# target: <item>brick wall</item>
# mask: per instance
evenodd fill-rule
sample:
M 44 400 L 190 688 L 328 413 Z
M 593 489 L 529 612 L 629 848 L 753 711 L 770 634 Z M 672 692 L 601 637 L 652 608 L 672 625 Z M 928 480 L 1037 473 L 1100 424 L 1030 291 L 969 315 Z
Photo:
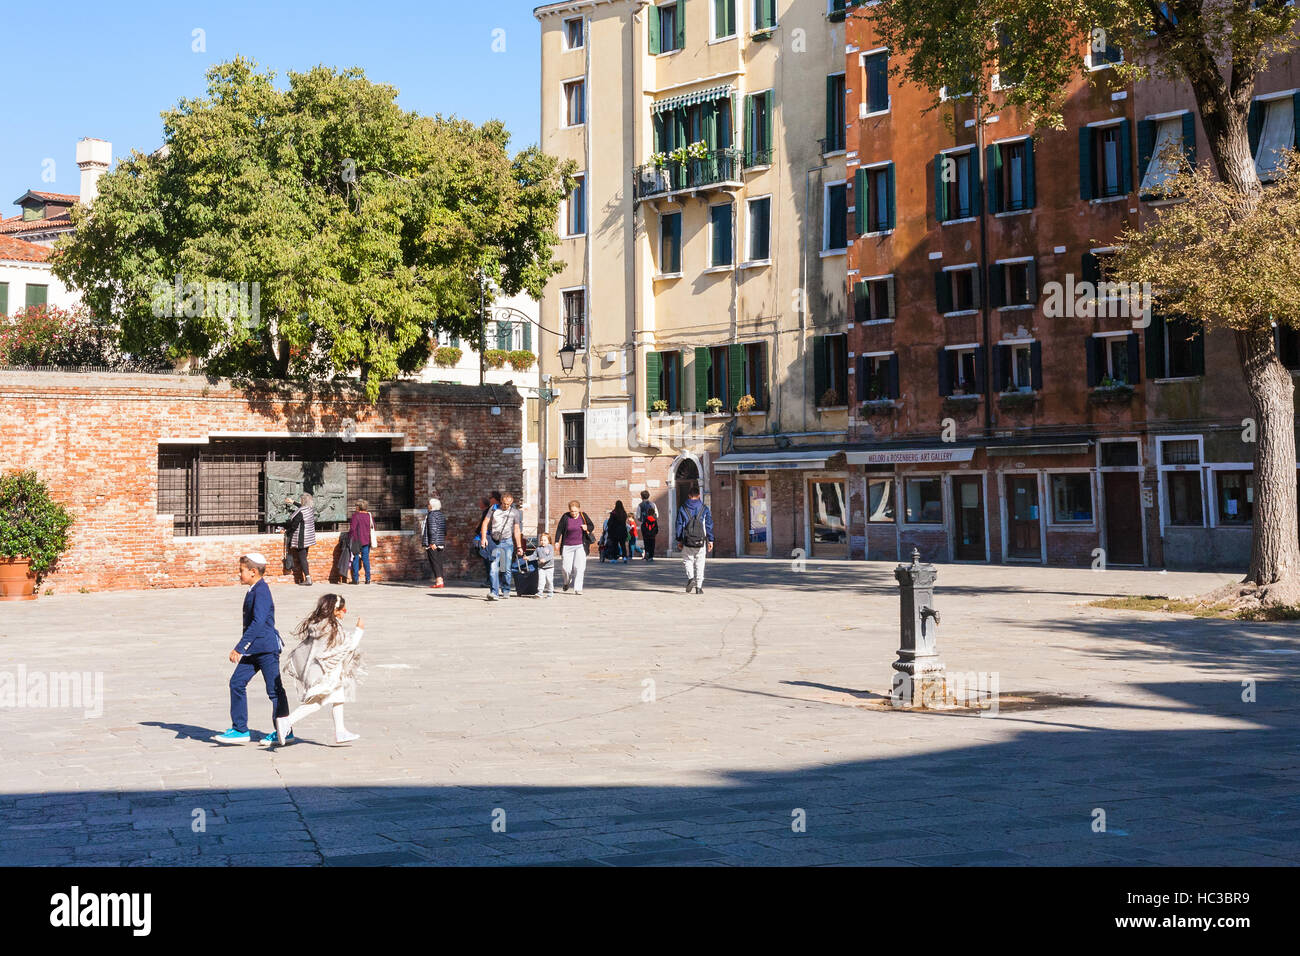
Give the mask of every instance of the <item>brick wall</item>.
M 429 495 L 440 497 L 448 520 L 449 575 L 471 577 L 482 571 L 477 557 L 469 558 L 467 531 L 480 516 L 479 495 L 495 487 L 517 490 L 523 481 L 519 444 L 522 402 L 513 387 L 403 384 L 386 387 L 373 405 L 344 388 L 319 388 L 311 393 L 271 386 L 240 388 L 191 376 L 102 375 L 32 372 L 0 372 L 0 469 L 33 468 L 75 516 L 70 550 L 43 585 L 60 590 L 92 590 L 232 584 L 238 555 L 259 550 L 272 559 L 268 577 L 289 580 L 279 573 L 283 538 L 279 534 L 186 537 L 174 535 L 172 516 L 157 514 L 158 452 L 162 440 L 204 442 L 212 433 L 297 437 L 341 435 L 350 419 L 358 437 L 394 433 L 393 448 L 424 448 L 414 453 L 414 509 L 403 514 L 401 531 L 380 532 L 370 560 L 377 579 L 416 579 L 428 572 L 416 533 Z M 336 532 L 321 532 L 309 558 L 314 578 L 328 581 L 339 541 Z

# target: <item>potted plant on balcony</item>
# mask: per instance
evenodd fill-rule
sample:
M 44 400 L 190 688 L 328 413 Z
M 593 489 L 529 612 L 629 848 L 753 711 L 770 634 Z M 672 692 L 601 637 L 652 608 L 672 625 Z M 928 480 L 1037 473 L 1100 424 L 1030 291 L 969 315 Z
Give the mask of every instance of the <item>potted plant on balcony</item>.
M 488 349 L 483 354 L 484 364 L 490 369 L 497 370 L 503 368 L 507 361 L 509 353 L 505 350 L 501 349 Z
M 463 353 L 460 348 L 449 346 L 440 346 L 433 352 L 433 360 L 436 365 L 441 368 L 448 368 L 456 366 L 461 360 Z
M 757 402 L 753 395 L 747 394 L 740 398 L 735 409 L 738 414 L 749 414 L 754 413 L 757 409 Z
M 657 417 L 668 413 L 669 409 L 667 400 L 660 399 L 653 402 L 651 406 L 652 411 Z
M 509 352 L 508 359 L 511 366 L 517 371 L 523 372 L 532 368 L 536 361 L 536 357 L 534 353 L 528 350 L 514 350 Z
M 0 601 L 34 599 L 41 580 L 55 565 L 68 546 L 68 531 L 73 521 L 72 515 L 65 508 L 50 497 L 47 486 L 39 479 L 34 471 L 19 471 L 0 475 Z
M 706 402 L 706 410 L 708 414 L 716 415 L 722 413 L 724 406 L 723 401 L 719 398 L 709 398 Z
M 839 407 L 842 403 L 838 391 L 832 387 L 826 390 L 821 396 L 819 400 L 819 407 L 826 408 Z

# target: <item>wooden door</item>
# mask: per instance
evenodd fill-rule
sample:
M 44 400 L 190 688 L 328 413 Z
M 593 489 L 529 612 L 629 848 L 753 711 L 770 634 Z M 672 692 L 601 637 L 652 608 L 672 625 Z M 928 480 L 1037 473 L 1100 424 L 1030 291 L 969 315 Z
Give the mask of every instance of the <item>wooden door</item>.
M 1009 556 L 1015 558 L 1041 560 L 1040 514 L 1037 475 L 1023 476 L 1008 476 L 1006 480 L 1008 492 Z
M 954 557 L 958 560 L 972 560 L 981 561 L 986 559 L 984 522 L 983 480 L 980 476 L 962 476 L 953 478 L 953 500 L 955 516 L 954 537 Z
M 769 514 L 766 483 L 761 480 L 746 480 L 741 482 L 741 505 L 744 518 L 744 554 L 754 556 L 766 556 L 768 552 Z
M 1143 561 L 1142 532 L 1142 514 L 1140 498 L 1140 476 L 1133 472 L 1102 472 L 1105 504 L 1106 564 L 1142 565 Z

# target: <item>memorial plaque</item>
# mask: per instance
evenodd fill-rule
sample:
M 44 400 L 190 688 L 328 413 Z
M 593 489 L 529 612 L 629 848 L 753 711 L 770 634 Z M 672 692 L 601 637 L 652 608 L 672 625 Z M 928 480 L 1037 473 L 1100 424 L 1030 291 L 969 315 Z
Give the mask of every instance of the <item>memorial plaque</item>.
M 287 497 L 297 502 L 305 491 L 313 496 L 317 522 L 341 522 L 347 520 L 347 475 L 346 462 L 331 462 L 272 461 L 266 464 L 266 507 L 267 523 L 275 525 L 287 524 L 293 508 L 285 503 Z

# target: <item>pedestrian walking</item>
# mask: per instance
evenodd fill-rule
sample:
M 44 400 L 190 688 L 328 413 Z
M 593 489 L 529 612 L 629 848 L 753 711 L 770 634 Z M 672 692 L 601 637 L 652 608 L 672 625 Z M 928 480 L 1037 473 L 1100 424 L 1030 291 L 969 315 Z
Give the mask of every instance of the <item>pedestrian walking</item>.
M 360 735 L 348 731 L 344 724 L 344 702 L 355 700 L 355 686 L 363 673 L 359 645 L 364 632 L 362 619 L 358 616 L 355 629 L 349 634 L 342 626 L 347 604 L 342 596 L 330 593 L 321 597 L 312 613 L 302 621 L 294 633 L 302 641 L 290 655 L 288 670 L 298 687 L 300 704 L 293 712 L 276 720 L 276 739 L 281 746 L 293 741 L 292 725 L 328 705 L 332 712 L 336 743 L 344 743 L 359 739 Z
M 370 553 L 376 539 L 373 518 L 369 511 L 367 502 L 359 498 L 355 503 L 355 509 L 349 521 L 349 544 L 351 552 L 351 582 L 354 586 L 359 583 L 359 570 L 364 565 L 366 585 L 371 583 Z
M 639 550 L 642 550 L 642 546 L 638 540 L 639 536 L 638 524 L 632 515 L 628 515 L 626 520 L 628 545 L 627 552 L 630 558 L 634 558 Z
M 687 579 L 686 593 L 702 594 L 706 557 L 713 550 L 714 542 L 713 522 L 710 509 L 701 501 L 699 485 L 692 485 L 688 500 L 678 508 L 675 525 L 675 538 L 682 550 Z
M 312 585 L 308 556 L 308 549 L 316 543 L 314 500 L 310 494 L 304 493 L 290 515 L 286 528 L 286 548 L 302 577 L 301 581 L 295 582 L 307 586 Z
M 288 699 L 280 675 L 281 638 L 275 626 L 274 602 L 264 577 L 267 565 L 267 558 L 259 552 L 242 555 L 237 566 L 240 582 L 248 587 L 243 603 L 243 630 L 237 645 L 227 656 L 236 667 L 229 681 L 231 727 L 213 738 L 216 742 L 234 744 L 250 742 L 251 737 L 248 726 L 247 685 L 257 673 L 262 673 L 273 710 L 273 721 L 289 714 Z M 268 744 L 276 738 L 272 732 L 261 741 Z
M 573 500 L 568 503 L 568 511 L 559 519 L 554 539 L 561 549 L 563 583 L 562 590 L 566 592 L 572 588 L 575 594 L 581 595 L 588 549 L 594 540 L 594 524 L 589 516 L 583 512 L 579 501 Z
M 509 578 L 513 557 L 521 557 L 523 553 L 522 514 L 513 504 L 513 494 L 505 493 L 502 497 L 500 506 L 489 510 L 480 529 L 480 533 L 493 558 L 493 571 L 490 590 L 487 600 L 492 601 L 509 598 Z
M 538 543 L 535 549 L 535 556 L 540 577 L 540 581 L 538 593 L 541 598 L 554 597 L 554 557 L 555 553 L 550 534 L 542 531 L 538 539 Z
M 644 549 L 644 557 L 646 561 L 653 562 L 655 555 L 656 539 L 658 532 L 659 512 L 654 502 L 650 500 L 650 493 L 644 489 L 641 493 L 641 500 L 637 505 L 636 516 Z
M 627 514 L 621 501 L 618 500 L 610 514 L 606 524 L 608 540 L 617 561 L 620 557 L 626 564 L 629 559 L 627 548 Z
M 434 579 L 433 588 L 437 589 L 445 587 L 443 573 L 443 560 L 445 548 L 445 536 L 446 522 L 439 499 L 431 498 L 428 502 L 428 511 L 422 523 L 421 539 Z

